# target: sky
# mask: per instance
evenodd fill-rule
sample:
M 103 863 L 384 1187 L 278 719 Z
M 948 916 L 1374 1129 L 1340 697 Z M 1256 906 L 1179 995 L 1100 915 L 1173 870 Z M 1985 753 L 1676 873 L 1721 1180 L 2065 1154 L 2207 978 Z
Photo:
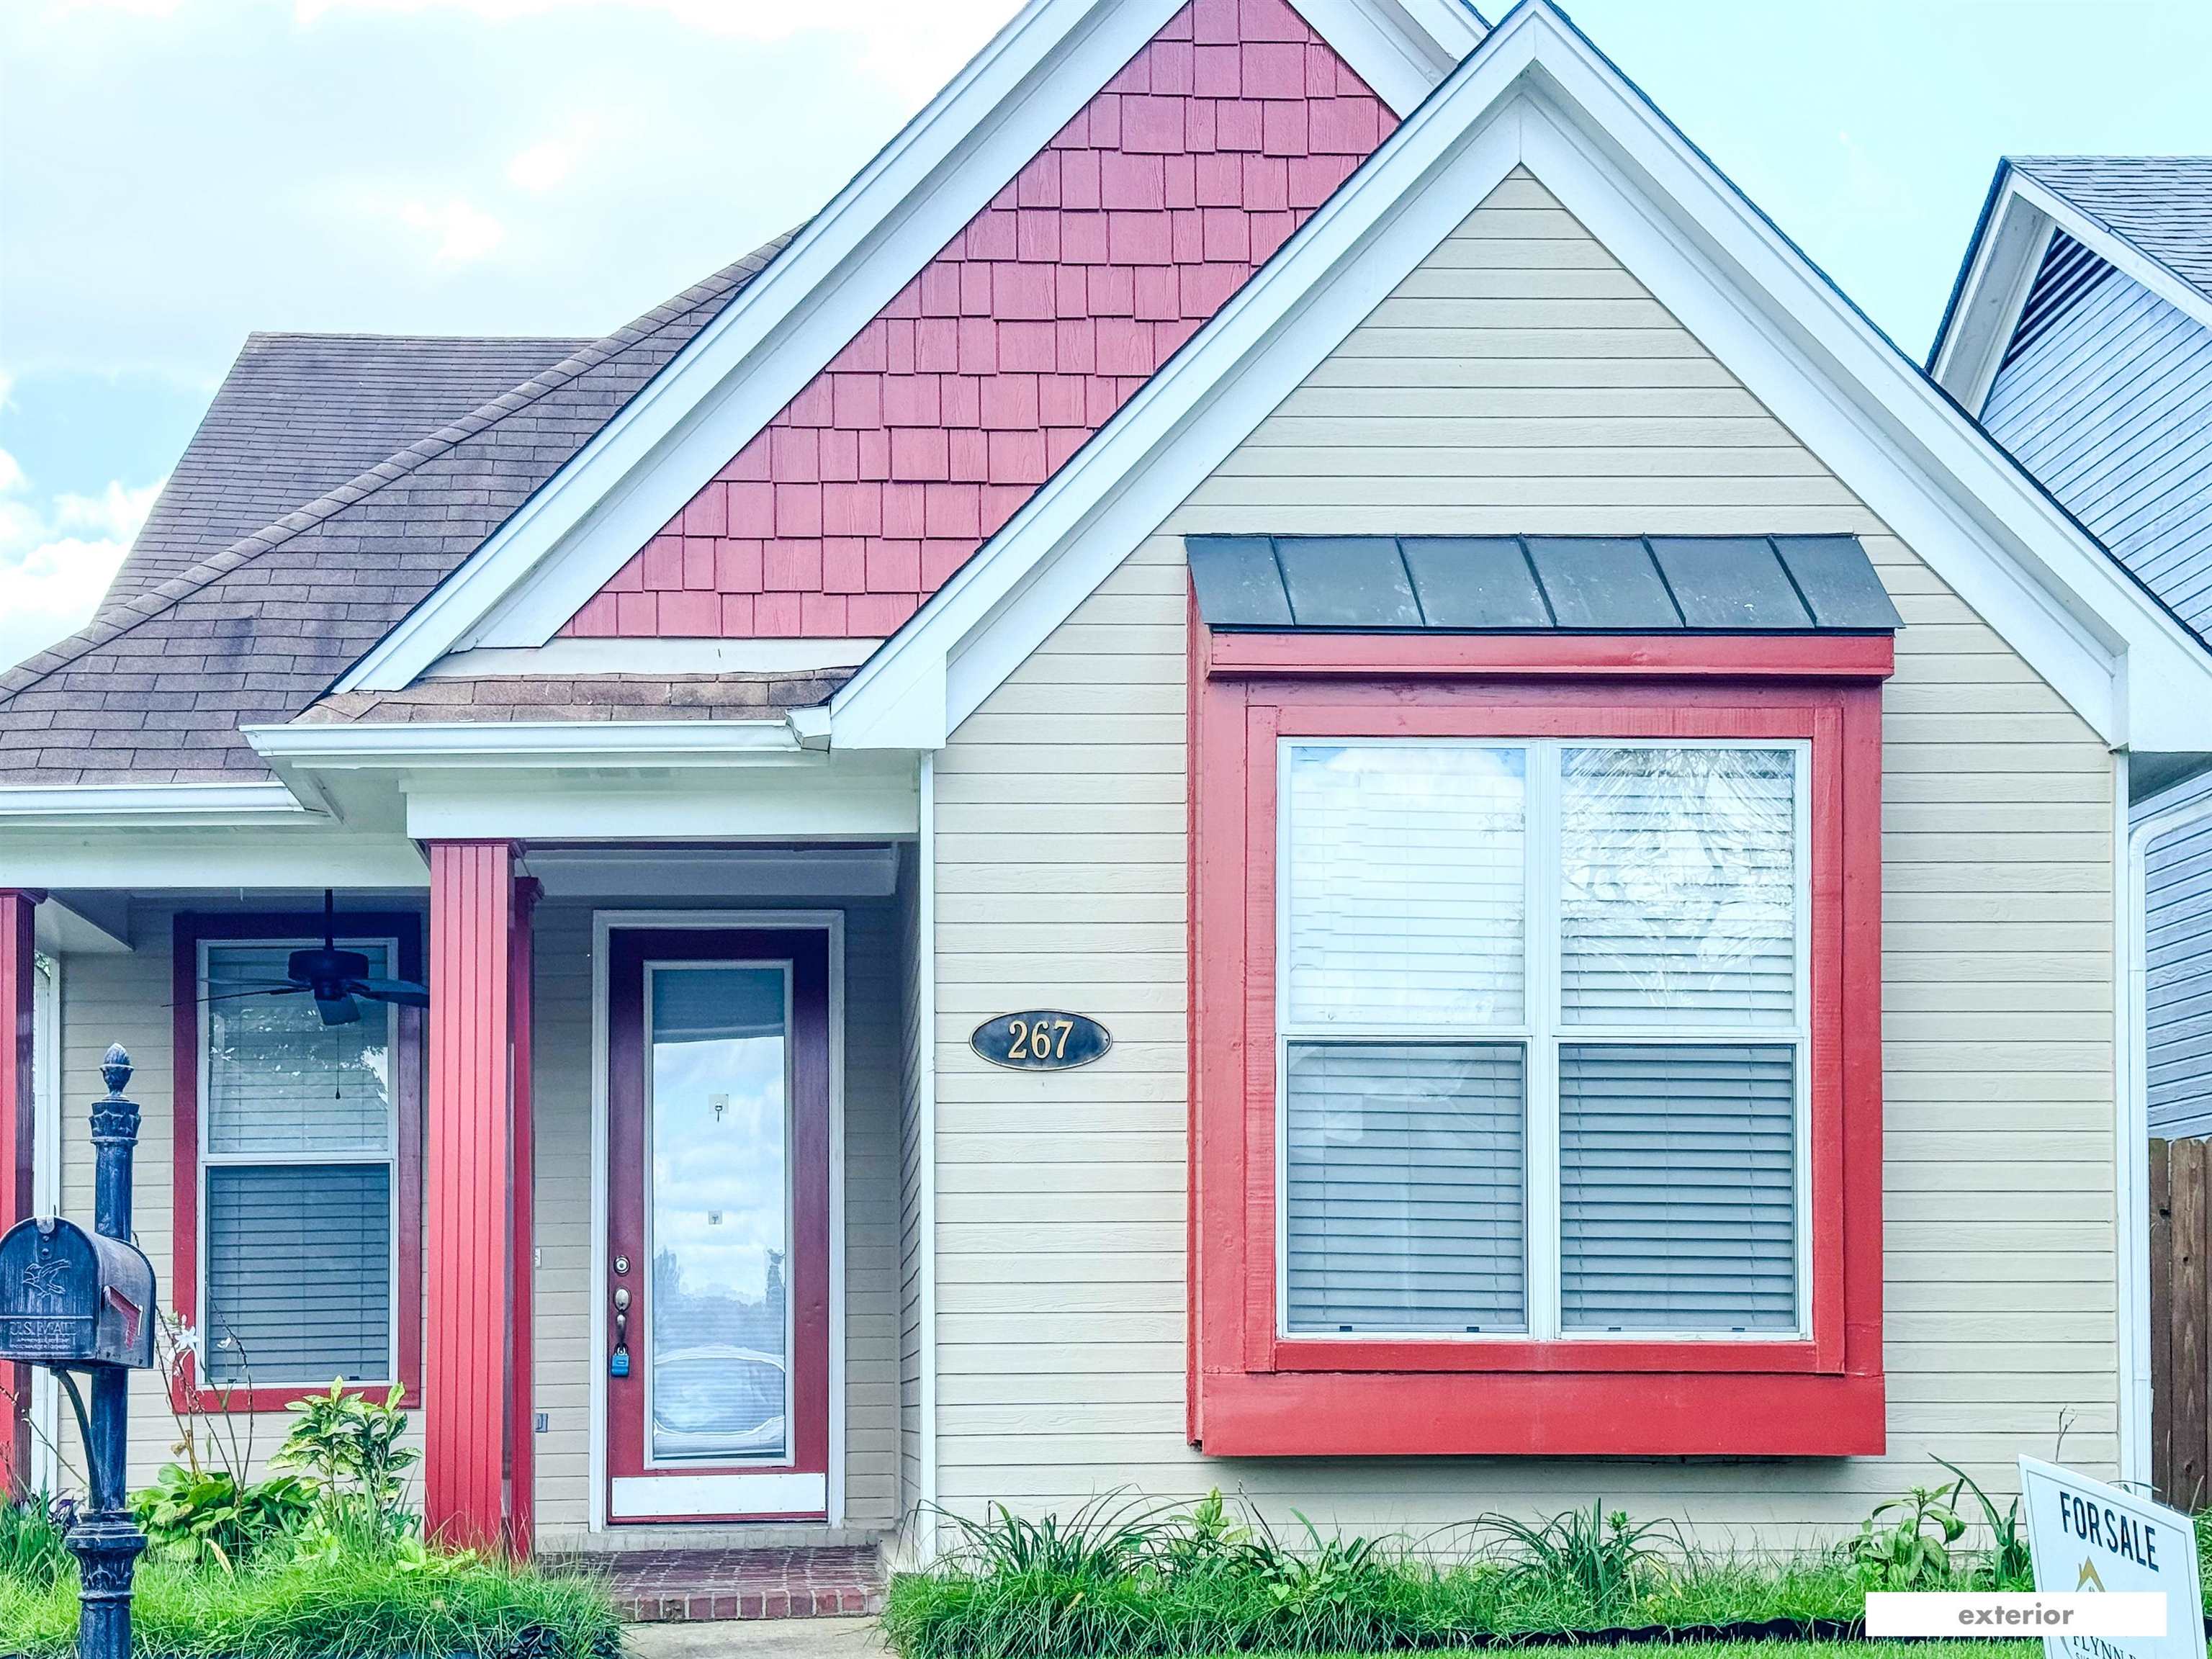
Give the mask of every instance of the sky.
M 809 215 L 1015 9 L 1015 0 L 10 0 L 0 9 L 0 665 L 15 661 L 84 622 L 249 329 L 598 337 Z M 1574 0 L 1574 19 L 1909 353 L 1924 354 L 1999 155 L 2211 152 L 2212 3 L 2175 0 Z

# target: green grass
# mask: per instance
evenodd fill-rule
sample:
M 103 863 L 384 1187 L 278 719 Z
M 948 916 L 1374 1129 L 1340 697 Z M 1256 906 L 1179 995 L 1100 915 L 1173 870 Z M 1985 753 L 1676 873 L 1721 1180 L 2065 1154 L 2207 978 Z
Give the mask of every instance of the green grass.
M 135 1650 L 167 1659 L 447 1659 L 459 1653 L 487 1659 L 591 1659 L 616 1651 L 619 1631 L 603 1588 L 586 1579 L 553 1576 L 489 1560 L 442 1561 L 427 1569 L 362 1552 L 336 1559 L 246 1568 L 234 1577 L 216 1568 L 149 1558 L 139 1568 L 134 1618 Z M 73 1655 L 78 1612 L 76 1575 L 72 1570 L 48 1586 L 0 1573 L 0 1653 L 63 1659 Z

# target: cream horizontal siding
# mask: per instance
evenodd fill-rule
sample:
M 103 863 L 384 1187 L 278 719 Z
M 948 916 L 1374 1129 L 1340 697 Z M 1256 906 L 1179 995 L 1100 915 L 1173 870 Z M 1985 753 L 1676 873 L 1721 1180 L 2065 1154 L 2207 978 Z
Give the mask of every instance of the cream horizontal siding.
M 957 732 L 937 767 L 939 1485 L 947 1503 L 1063 1509 L 1115 1486 L 1166 1499 L 1239 1488 L 1273 1510 L 1357 1528 L 1428 1526 L 1498 1506 L 1546 1511 L 1595 1498 L 1771 1541 L 1829 1535 L 1931 1471 L 1929 1451 L 1960 1459 L 1995 1490 L 2020 1450 L 2049 1453 L 2063 1411 L 2069 1461 L 2109 1471 L 2116 1456 L 2112 1147 L 2112 763 L 2101 744 L 2053 692 L 1525 173 L 1507 181 Z M 1185 533 L 1760 533 L 1849 531 L 1863 538 L 1907 623 L 1885 705 L 1885 968 L 1888 1454 L 1881 1459 L 1720 1464 L 1543 1460 L 1216 1461 L 1185 1444 Z M 1038 1077 L 987 1068 L 965 1047 L 975 1023 L 1011 1008 L 1058 1005 L 1099 1017 L 1117 1039 L 1104 1063 Z

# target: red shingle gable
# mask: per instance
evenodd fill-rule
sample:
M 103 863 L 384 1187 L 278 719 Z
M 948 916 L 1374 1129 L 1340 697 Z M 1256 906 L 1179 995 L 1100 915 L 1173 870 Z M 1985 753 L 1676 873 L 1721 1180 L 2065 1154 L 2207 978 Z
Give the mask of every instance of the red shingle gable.
M 875 637 L 893 632 L 1228 298 L 1389 133 L 1396 118 L 1284 0 L 1192 0 L 852 342 L 562 628 L 566 636 Z

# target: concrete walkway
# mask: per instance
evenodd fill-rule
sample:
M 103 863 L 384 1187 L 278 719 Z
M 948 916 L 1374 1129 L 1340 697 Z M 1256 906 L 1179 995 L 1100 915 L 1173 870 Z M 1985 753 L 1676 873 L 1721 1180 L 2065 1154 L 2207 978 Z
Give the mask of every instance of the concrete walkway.
M 873 1619 L 839 1617 L 632 1625 L 623 1631 L 624 1652 L 639 1659 L 879 1659 L 889 1652 Z

